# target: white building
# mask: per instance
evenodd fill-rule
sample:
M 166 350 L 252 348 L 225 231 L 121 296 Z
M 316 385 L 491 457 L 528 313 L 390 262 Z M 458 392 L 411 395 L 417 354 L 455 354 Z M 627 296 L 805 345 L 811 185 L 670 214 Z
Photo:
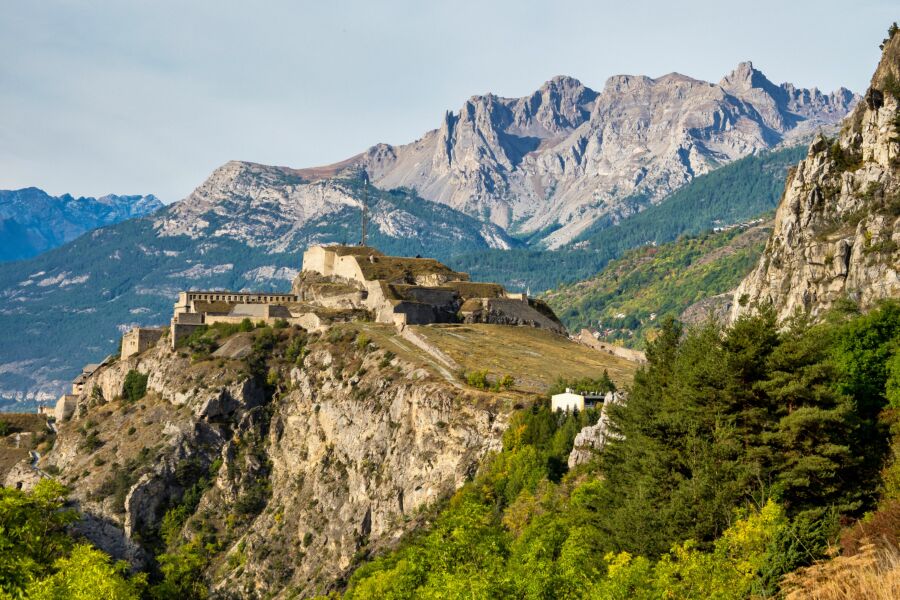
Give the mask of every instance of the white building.
M 551 408 L 554 412 L 558 410 L 563 411 L 575 410 L 582 411 L 586 408 L 591 408 L 604 401 L 604 395 L 591 393 L 582 394 L 574 392 L 571 388 L 566 388 L 565 393 L 556 394 L 551 397 Z

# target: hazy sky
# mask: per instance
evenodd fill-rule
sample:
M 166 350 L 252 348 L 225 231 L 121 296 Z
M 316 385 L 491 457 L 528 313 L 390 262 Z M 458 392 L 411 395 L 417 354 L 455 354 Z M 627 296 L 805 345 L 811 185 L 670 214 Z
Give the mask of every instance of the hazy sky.
M 490 91 L 508 97 L 528 94 L 554 75 L 566 73 L 599 90 L 609 75 L 624 73 L 657 76 L 674 71 L 716 82 L 742 60 L 750 60 L 776 83 L 785 81 L 829 91 L 842 85 L 863 93 L 879 56 L 878 45 L 891 21 L 900 19 L 898 0 L 589 1 L 563 0 L 352 1 L 0 0 L 0 188 L 40 187 L 53 194 L 155 193 L 168 203 L 185 196 L 217 166 L 233 158 L 303 168 L 345 159 L 377 142 L 404 143 L 439 125 L 444 109 L 457 110 L 468 96 Z

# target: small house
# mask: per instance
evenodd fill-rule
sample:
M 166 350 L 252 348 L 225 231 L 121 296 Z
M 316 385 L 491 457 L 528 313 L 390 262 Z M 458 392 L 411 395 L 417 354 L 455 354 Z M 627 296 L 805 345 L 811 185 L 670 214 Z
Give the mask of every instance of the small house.
M 592 408 L 603 402 L 605 397 L 603 393 L 591 393 L 593 392 L 580 393 L 576 392 L 570 388 L 566 388 L 565 393 L 555 394 L 551 397 L 551 408 L 553 412 L 575 410 L 582 411 L 586 408 Z

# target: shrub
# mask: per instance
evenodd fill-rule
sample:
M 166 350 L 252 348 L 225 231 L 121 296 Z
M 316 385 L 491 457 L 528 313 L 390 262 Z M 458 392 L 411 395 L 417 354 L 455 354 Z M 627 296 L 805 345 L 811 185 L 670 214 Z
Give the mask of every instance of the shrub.
M 514 378 L 510 374 L 506 374 L 501 377 L 497 379 L 492 387 L 492 391 L 498 392 L 503 390 L 507 390 L 511 389 L 515 382 Z
M 10 430 L 11 429 L 9 424 L 5 421 L 0 420 L 0 437 L 3 437 L 9 434 Z
M 148 375 L 140 373 L 139 371 L 132 369 L 127 373 L 123 384 L 122 397 L 125 402 L 131 403 L 141 399 L 145 396 L 147 388 Z
M 487 380 L 488 370 L 476 370 L 466 373 L 466 381 L 468 385 L 481 389 L 487 389 L 488 385 L 488 378 Z
M 356 345 L 359 350 L 365 350 L 368 346 L 371 341 L 369 337 L 362 333 L 360 333 L 356 339 Z
M 285 351 L 285 359 L 290 363 L 302 366 L 303 360 L 308 353 L 305 336 L 299 335 L 291 338 L 291 339 Z
M 78 446 L 80 450 L 88 452 L 93 452 L 103 446 L 104 442 L 98 436 L 96 431 L 90 431 L 82 442 Z

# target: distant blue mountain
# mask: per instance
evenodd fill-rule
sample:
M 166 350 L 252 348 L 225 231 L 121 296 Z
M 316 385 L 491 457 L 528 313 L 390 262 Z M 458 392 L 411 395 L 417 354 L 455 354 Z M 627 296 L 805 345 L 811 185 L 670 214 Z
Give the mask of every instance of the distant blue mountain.
M 132 195 L 128 196 L 108 195 L 99 198 L 87 197 L 76 198 L 68 194 L 54 197 L 37 188 L 31 187 L 18 190 L 0 190 L 0 262 L 25 259 L 62 245 L 96 228 L 117 223 L 130 218 L 145 216 L 164 206 L 154 195 Z

